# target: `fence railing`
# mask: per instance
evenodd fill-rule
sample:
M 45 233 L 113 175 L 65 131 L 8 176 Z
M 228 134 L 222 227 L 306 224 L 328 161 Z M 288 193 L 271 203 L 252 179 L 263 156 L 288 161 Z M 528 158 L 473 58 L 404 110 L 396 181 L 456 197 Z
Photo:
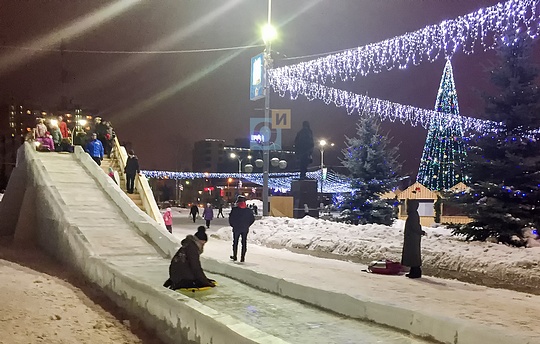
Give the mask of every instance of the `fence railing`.
M 147 180 L 144 176 L 137 174 L 135 180 L 135 188 L 140 196 L 145 212 L 158 223 L 164 226 L 164 222 Z M 127 162 L 128 156 L 127 152 L 124 146 L 121 146 L 116 136 L 113 141 L 113 150 L 111 155 L 111 159 L 115 160 L 119 169 L 118 173 L 122 174 Z

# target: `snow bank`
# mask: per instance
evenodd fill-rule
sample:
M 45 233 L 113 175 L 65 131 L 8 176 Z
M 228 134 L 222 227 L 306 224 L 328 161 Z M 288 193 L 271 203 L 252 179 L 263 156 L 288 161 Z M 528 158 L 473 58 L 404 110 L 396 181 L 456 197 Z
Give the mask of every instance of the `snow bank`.
M 540 247 L 526 248 L 515 248 L 500 244 L 484 242 L 467 242 L 459 238 L 452 236 L 448 228 L 442 226 L 434 228 L 423 227 L 427 233 L 422 242 L 423 264 L 425 273 L 435 276 L 446 278 L 452 278 L 493 287 L 501 287 L 528 292 L 538 293 L 537 288 L 540 283 Z M 398 220 L 393 226 L 375 225 L 350 225 L 306 217 L 302 219 L 267 217 L 255 222 L 251 228 L 248 241 L 255 244 L 272 247 L 282 247 L 307 250 L 317 254 L 337 255 L 344 259 L 364 262 L 384 258 L 400 261 L 403 236 L 404 221 Z M 224 240 L 232 240 L 230 226 L 217 230 L 216 236 Z

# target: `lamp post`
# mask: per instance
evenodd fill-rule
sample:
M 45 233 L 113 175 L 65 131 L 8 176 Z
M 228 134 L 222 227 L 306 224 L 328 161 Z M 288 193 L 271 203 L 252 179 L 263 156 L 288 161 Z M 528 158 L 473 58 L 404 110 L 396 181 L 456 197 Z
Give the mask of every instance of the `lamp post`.
M 326 145 L 329 144 L 331 147 L 334 146 L 334 143 L 330 143 L 330 145 L 326 140 L 322 139 L 319 142 L 319 147 L 321 154 L 321 160 L 320 164 L 321 174 L 321 185 L 320 189 L 321 195 L 321 202 L 322 200 L 323 189 L 324 175 L 324 150 Z
M 272 67 L 271 50 L 271 40 L 276 37 L 276 32 L 271 23 L 271 0 L 268 0 L 268 19 L 266 24 L 263 29 L 263 40 L 265 44 L 264 57 L 264 80 L 265 102 L 264 113 L 265 123 L 270 123 L 270 90 L 268 78 L 269 76 L 268 70 Z M 268 216 L 269 212 L 268 205 L 268 196 L 269 168 L 270 163 L 269 154 L 269 148 L 268 144 L 269 137 L 264 137 L 263 156 L 263 216 Z
M 238 173 L 241 174 L 242 172 L 242 162 L 244 158 L 243 158 L 235 153 L 230 153 L 230 157 L 234 159 L 236 158 L 238 161 Z M 249 155 L 246 157 L 248 160 L 252 158 L 251 155 Z

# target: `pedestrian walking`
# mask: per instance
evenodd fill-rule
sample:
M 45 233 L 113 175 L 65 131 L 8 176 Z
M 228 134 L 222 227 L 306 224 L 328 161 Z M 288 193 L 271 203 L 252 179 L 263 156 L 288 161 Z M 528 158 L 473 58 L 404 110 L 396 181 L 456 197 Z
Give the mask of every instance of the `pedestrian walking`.
M 221 214 L 222 218 L 224 218 L 223 209 L 223 204 L 220 202 L 218 206 L 218 212 L 217 217 L 218 219 Z
M 100 166 L 104 155 L 104 151 L 102 143 L 97 139 L 97 135 L 96 133 L 92 133 L 91 139 L 92 140 L 87 143 L 86 147 L 86 151 L 96 163 Z
M 128 157 L 124 171 L 126 175 L 126 186 L 127 192 L 131 194 L 134 193 L 134 186 L 135 178 L 136 174 L 140 173 L 139 161 L 133 150 L 129 150 Z
M 404 229 L 404 239 L 401 264 L 410 267 L 410 272 L 405 276 L 411 278 L 420 278 L 422 275 L 421 264 L 422 266 L 421 253 L 421 236 L 427 234 L 422 229 L 418 212 L 419 203 L 418 200 L 408 199 L 406 204 L 407 210 L 407 217 Z
M 170 234 L 171 233 L 172 235 L 172 228 L 173 220 L 172 215 L 171 208 L 167 208 L 164 214 L 163 215 L 164 222 L 166 227 Z
M 210 223 L 213 219 L 214 216 L 213 211 L 213 210 L 210 203 L 207 203 L 206 206 L 203 211 L 203 217 L 206 222 L 206 227 L 207 229 L 210 227 Z
M 247 237 L 250 226 L 254 223 L 255 219 L 253 211 L 246 206 L 246 198 L 243 196 L 238 196 L 236 206 L 231 211 L 229 215 L 229 223 L 232 228 L 233 234 L 233 254 L 229 257 L 235 262 L 237 259 L 238 242 L 241 237 L 241 244 L 242 244 L 240 261 L 244 263 L 247 250 Z
M 196 222 L 196 220 L 197 216 L 199 215 L 199 211 L 198 207 L 195 203 L 191 206 L 190 211 L 190 217 L 191 215 L 194 223 Z

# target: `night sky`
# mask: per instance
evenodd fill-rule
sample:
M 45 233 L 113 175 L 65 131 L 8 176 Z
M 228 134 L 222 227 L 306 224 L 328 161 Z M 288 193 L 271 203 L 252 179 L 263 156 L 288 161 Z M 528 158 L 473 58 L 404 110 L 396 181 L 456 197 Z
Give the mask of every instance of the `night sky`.
M 220 138 L 232 145 L 234 139 L 249 136 L 249 117 L 263 117 L 264 100 L 249 101 L 250 58 L 263 50 L 263 46 L 244 49 L 191 53 L 151 54 L 102 54 L 88 51 L 180 51 L 262 45 L 259 28 L 267 19 L 267 0 L 206 0 L 202 1 L 162 0 L 155 1 L 39 0 L 0 0 L 0 101 L 16 100 L 50 109 L 57 108 L 62 96 L 112 122 L 121 141 L 131 141 L 144 169 L 189 170 L 191 165 L 193 142 L 206 138 Z M 272 20 L 279 33 L 279 38 L 273 45 L 277 66 L 299 62 L 279 59 L 338 51 L 380 41 L 450 19 L 498 3 L 493 0 L 345 0 L 325 1 L 303 0 L 272 0 Z M 433 108 L 445 60 L 440 59 L 435 62 L 358 78 L 348 90 L 378 98 L 429 109 Z M 309 120 L 316 139 L 323 138 L 336 143 L 336 148 L 325 152 L 325 163 L 338 165 L 346 134 L 353 137 L 358 114 L 348 116 L 345 109 L 300 97 L 295 101 L 272 93 L 271 108 L 291 108 L 293 129 L 282 132 L 284 144 L 290 144 L 304 120 Z M 456 54 L 452 60 L 461 113 L 472 116 L 484 113 L 481 92 L 492 92 L 487 71 L 494 60 L 494 52 L 478 52 L 473 55 Z M 385 123 L 384 128 L 399 144 L 405 173 L 416 174 L 427 130 L 406 124 Z M 59 53 L 61 49 L 85 51 Z M 314 164 L 320 161 L 316 152 Z

